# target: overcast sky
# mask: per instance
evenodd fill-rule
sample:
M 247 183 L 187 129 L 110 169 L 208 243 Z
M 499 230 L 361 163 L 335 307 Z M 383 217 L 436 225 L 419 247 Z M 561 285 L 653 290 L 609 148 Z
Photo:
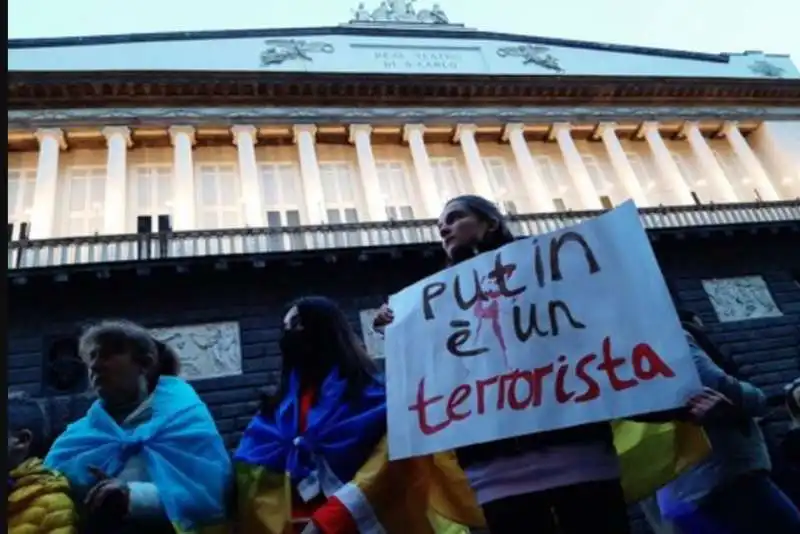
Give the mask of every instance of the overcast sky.
M 795 64 L 800 66 L 800 0 L 567 0 L 540 2 L 525 0 L 438 0 L 452 22 L 460 22 L 472 28 L 513 33 L 718 53 L 760 50 L 769 53 L 791 54 Z M 346 22 L 359 0 L 8 0 L 9 38 L 70 36 L 177 31 L 312 26 L 326 26 Z M 417 9 L 430 8 L 434 0 L 416 0 Z M 371 9 L 378 6 L 379 0 L 366 0 L 366 8 Z

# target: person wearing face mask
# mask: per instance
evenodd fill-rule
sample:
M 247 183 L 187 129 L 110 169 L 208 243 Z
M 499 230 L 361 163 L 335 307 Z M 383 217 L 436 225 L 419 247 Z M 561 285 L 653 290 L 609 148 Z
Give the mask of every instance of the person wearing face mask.
M 527 525 L 538 533 L 582 534 L 588 532 L 623 534 L 630 532 L 626 496 L 636 501 L 653 492 L 682 469 L 679 464 L 698 460 L 707 450 L 705 442 L 680 452 L 674 450 L 672 440 L 665 446 L 676 455 L 665 460 L 649 461 L 647 452 L 642 453 L 643 436 L 649 435 L 643 422 L 622 421 L 613 423 L 601 422 L 463 447 L 455 451 L 458 463 L 464 471 L 492 534 L 507 534 L 519 532 L 520 525 Z M 465 195 L 447 201 L 437 225 L 449 267 L 513 242 L 514 238 L 502 215 L 493 203 L 479 196 Z M 377 314 L 373 326 L 379 332 L 394 319 L 391 309 L 385 304 Z M 652 421 L 669 420 L 674 416 L 653 414 Z M 693 440 L 697 431 L 682 427 Z
M 403 534 L 429 534 L 442 531 L 429 515 L 425 473 L 415 461 L 388 462 L 386 436 L 386 394 L 382 377 L 344 314 L 334 302 L 324 297 L 304 297 L 291 304 L 284 318 L 280 348 L 283 360 L 280 386 L 277 393 L 263 396 L 259 412 L 249 424 L 234 455 L 237 478 L 238 515 L 241 531 L 251 534 L 283 534 L 287 532 L 338 534 L 372 533 Z
M 153 339 L 147 330 L 129 321 L 103 321 L 87 329 L 80 338 L 79 349 L 81 357 L 88 365 L 91 384 L 98 397 L 83 418 L 70 425 L 55 442 L 45 460 L 46 465 L 64 474 L 83 503 L 83 532 L 90 534 L 168 534 L 224 532 L 227 527 L 225 504 L 233 481 L 230 458 L 209 411 L 189 384 L 178 378 L 179 362 L 177 354 L 164 344 Z

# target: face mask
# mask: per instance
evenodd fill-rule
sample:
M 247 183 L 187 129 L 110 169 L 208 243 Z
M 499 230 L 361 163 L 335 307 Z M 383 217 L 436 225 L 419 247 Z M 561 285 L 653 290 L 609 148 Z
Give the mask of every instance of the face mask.
M 312 341 L 307 332 L 296 330 L 284 330 L 282 337 L 279 343 L 280 349 L 284 357 L 294 367 L 307 368 L 318 357 L 317 352 Z

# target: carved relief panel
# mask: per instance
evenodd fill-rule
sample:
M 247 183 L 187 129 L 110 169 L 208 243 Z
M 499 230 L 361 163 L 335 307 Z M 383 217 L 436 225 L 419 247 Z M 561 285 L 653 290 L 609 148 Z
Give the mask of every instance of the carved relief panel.
M 154 337 L 172 347 L 181 356 L 181 376 L 188 380 L 194 380 L 242 374 L 242 362 L 239 326 L 237 322 L 224 322 L 193 325 L 182 325 L 150 330 Z
M 760 276 L 739 277 L 703 280 L 702 284 L 714 308 L 720 322 L 730 322 L 782 316 L 782 312 L 775 303 L 764 279 Z
M 359 314 L 362 333 L 364 342 L 368 353 L 375 359 L 384 359 L 383 340 L 382 336 L 373 331 L 372 326 L 373 320 L 379 309 L 367 309 L 361 310 Z

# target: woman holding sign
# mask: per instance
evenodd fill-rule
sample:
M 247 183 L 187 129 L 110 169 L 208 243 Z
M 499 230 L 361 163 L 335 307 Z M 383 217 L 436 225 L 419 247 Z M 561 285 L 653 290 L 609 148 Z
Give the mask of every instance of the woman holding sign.
M 457 457 L 483 510 L 491 534 L 517 533 L 521 525 L 528 525 L 538 533 L 562 532 L 567 533 L 602 532 L 625 534 L 629 532 L 627 506 L 620 481 L 619 459 L 614 448 L 612 431 L 608 423 L 600 423 L 515 438 L 467 446 L 456 451 Z M 438 224 L 443 247 L 448 259 L 448 266 L 470 259 L 481 253 L 496 249 L 515 240 L 504 219 L 494 204 L 481 197 L 466 195 L 449 200 L 440 216 Z M 392 311 L 384 307 L 376 318 L 376 327 L 384 326 L 393 320 Z
M 390 534 L 430 534 L 443 531 L 432 524 L 428 511 L 425 477 L 415 460 L 388 463 L 386 435 L 386 397 L 384 384 L 374 364 L 342 312 L 331 300 L 321 297 L 308 297 L 296 301 L 285 315 L 280 346 L 283 358 L 282 381 L 277 395 L 264 397 L 260 409 L 247 428 L 234 458 L 237 474 L 238 506 L 241 531 L 250 534 L 284 534 L 289 532 L 347 534 L 380 532 Z
M 642 463 L 648 456 L 637 449 L 636 454 L 626 455 L 648 435 L 640 423 L 615 423 L 601 422 L 461 447 L 455 451 L 458 463 L 464 471 L 492 534 L 510 534 L 526 529 L 542 534 L 556 533 L 573 534 L 592 532 L 623 534 L 630 532 L 626 498 L 638 500 L 675 475 L 677 463 L 663 462 L 661 471 L 654 475 L 655 469 Z M 466 195 L 448 201 L 437 222 L 448 265 L 452 266 L 515 241 L 505 220 L 494 204 L 481 197 Z M 481 328 L 493 328 L 497 312 L 492 289 L 474 310 Z M 625 472 L 654 478 L 631 492 L 630 486 L 623 490 L 621 460 L 634 455 L 639 463 Z M 385 305 L 376 316 L 374 327 L 379 329 L 394 321 L 393 312 Z M 666 447 L 672 448 L 674 432 L 663 424 L 658 431 L 668 440 Z M 500 347 L 505 349 L 505 341 L 497 331 L 493 331 Z M 632 425 L 639 425 L 634 432 L 628 432 Z M 500 287 L 505 280 L 495 280 Z

